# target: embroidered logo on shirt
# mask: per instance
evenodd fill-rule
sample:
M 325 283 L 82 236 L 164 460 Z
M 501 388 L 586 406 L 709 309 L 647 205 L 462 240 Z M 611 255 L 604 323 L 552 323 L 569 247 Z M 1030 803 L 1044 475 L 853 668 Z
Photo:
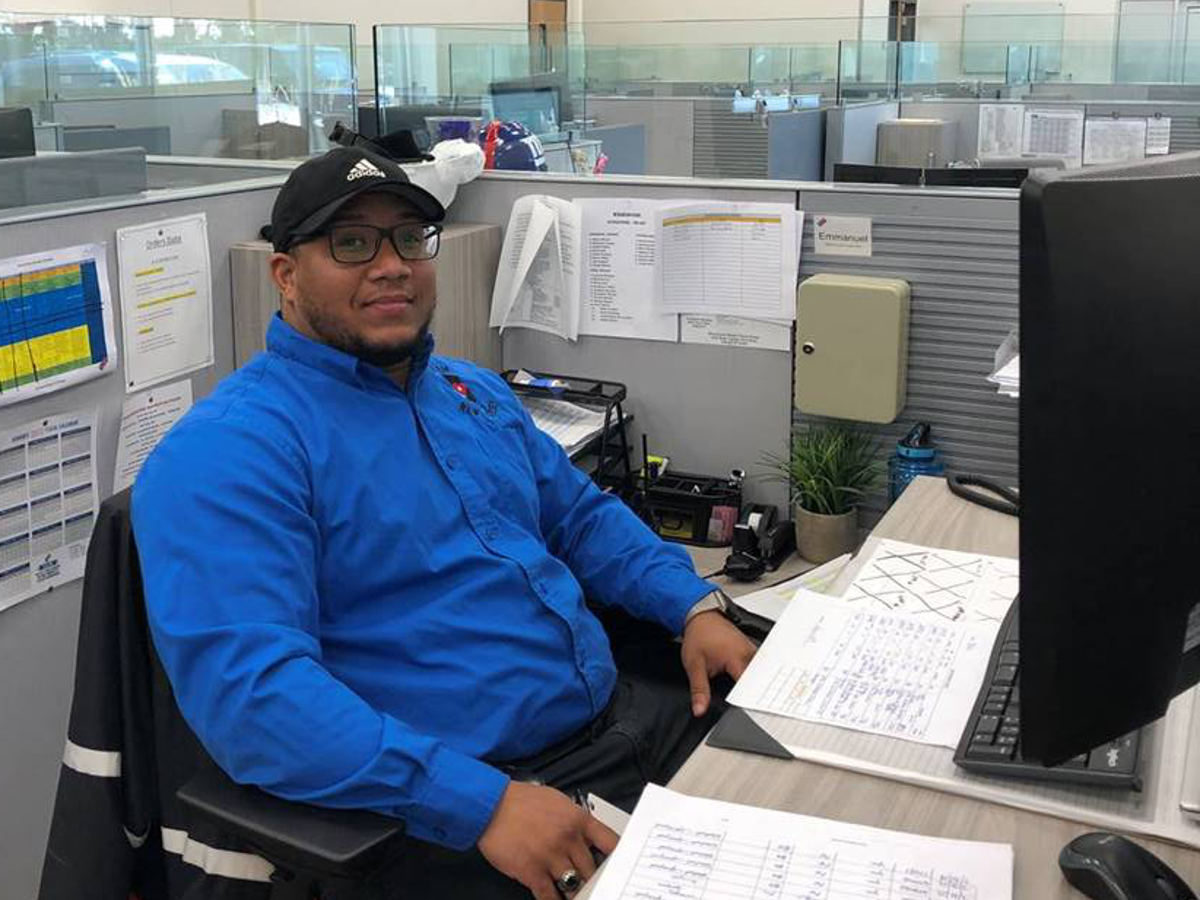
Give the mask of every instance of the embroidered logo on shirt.
M 375 177 L 384 178 L 387 176 L 379 168 L 367 160 L 363 159 L 358 162 L 350 171 L 346 177 L 348 182 L 364 177 Z

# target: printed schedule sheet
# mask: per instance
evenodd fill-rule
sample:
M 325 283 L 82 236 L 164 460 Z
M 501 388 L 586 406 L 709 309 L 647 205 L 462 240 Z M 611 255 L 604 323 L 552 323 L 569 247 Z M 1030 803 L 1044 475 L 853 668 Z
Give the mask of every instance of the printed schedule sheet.
M 688 796 L 652 784 L 647 787 L 591 895 L 591 900 L 914 900 L 1012 900 L 1013 856 L 1011 845 L 927 837 Z

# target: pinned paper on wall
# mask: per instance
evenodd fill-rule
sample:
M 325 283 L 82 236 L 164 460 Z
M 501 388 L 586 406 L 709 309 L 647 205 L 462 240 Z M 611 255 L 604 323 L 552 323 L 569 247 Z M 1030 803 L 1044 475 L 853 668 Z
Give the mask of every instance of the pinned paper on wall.
M 131 393 L 213 365 L 215 359 L 212 306 L 212 273 L 205 213 L 198 214 L 119 229 L 117 235 L 127 391 Z
M 1154 116 L 1147 119 L 1146 146 L 1146 155 L 1167 155 L 1170 151 L 1172 121 L 1170 117 Z
M 1085 126 L 1084 153 L 1083 160 L 1084 165 L 1113 163 L 1144 158 L 1147 144 L 1147 121 L 1143 118 L 1098 118 L 1087 120 Z
M 56 249 L 0 260 L 0 307 L 7 313 L 0 318 L 0 407 L 44 395 L 115 370 L 118 356 L 105 246 L 97 243 Z
M 73 580 L 82 577 L 95 514 L 99 504 L 95 460 L 96 409 L 37 418 L 0 432 L 0 610 Z

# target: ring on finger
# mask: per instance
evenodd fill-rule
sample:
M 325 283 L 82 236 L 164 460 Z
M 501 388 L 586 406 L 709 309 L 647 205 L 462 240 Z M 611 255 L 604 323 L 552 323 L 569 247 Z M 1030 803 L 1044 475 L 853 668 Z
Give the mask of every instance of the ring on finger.
M 561 893 L 568 894 L 572 894 L 579 890 L 583 883 L 583 880 L 575 868 L 568 868 L 559 875 L 555 880 L 555 886 Z

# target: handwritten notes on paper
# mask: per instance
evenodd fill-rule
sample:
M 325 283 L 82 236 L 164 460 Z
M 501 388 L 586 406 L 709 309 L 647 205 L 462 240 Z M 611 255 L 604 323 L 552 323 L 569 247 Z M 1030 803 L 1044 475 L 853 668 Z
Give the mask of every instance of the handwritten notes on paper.
M 864 610 L 839 599 L 801 590 L 788 607 L 729 696 L 729 702 L 737 706 L 919 742 L 955 747 L 985 672 L 996 630 L 994 626 L 920 618 L 902 612 Z
M 871 609 L 894 611 L 926 619 L 954 622 L 988 623 L 998 627 L 1019 590 L 1019 561 L 1013 559 L 925 547 L 892 540 L 881 540 L 859 571 L 852 585 L 843 595 L 843 600 Z
M 652 784 L 647 787 L 621 839 L 592 892 L 592 900 L 699 900 L 707 898 L 834 900 L 1011 900 L 1013 857 L 1010 845 L 932 838 L 682 795 Z

